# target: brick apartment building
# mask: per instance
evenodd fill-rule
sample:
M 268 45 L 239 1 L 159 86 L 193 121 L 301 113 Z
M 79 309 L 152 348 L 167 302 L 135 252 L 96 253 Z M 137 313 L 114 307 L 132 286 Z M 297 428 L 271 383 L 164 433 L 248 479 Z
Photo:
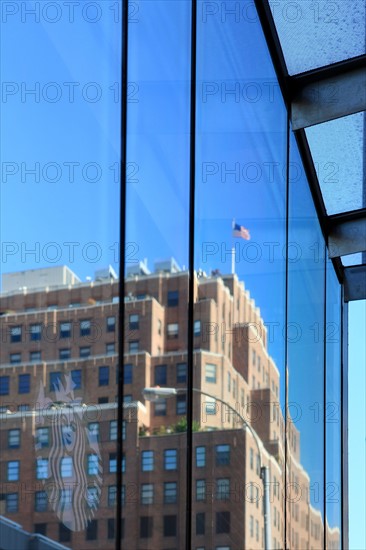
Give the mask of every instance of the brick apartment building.
M 98 272 L 94 281 L 83 283 L 66 267 L 4 275 L 0 301 L 1 321 L 1 488 L 0 513 L 26 528 L 78 549 L 113 548 L 115 538 L 118 336 L 123 334 L 125 344 L 124 371 L 123 480 L 123 545 L 127 550 L 140 549 L 178 550 L 184 547 L 186 488 L 186 396 L 188 274 L 172 261 L 157 263 L 152 274 L 143 262 L 129 269 L 126 280 L 125 319 L 123 330 L 118 326 L 118 280 L 110 269 Z M 261 461 L 270 471 L 271 531 L 273 549 L 283 548 L 285 512 L 291 548 L 323 549 L 323 520 L 320 512 L 310 503 L 310 477 L 301 465 L 300 436 L 295 424 L 288 421 L 286 439 L 283 409 L 279 402 L 281 374 L 268 352 L 267 331 L 256 304 L 236 275 L 207 274 L 198 272 L 194 284 L 194 396 L 193 472 L 192 477 L 193 511 L 193 550 L 236 550 L 264 548 L 263 493 L 259 470 Z M 143 388 L 156 386 L 177 388 L 176 396 L 151 402 L 143 398 Z M 287 445 L 287 484 L 291 483 L 295 492 L 285 511 L 285 440 Z M 338 548 L 339 530 L 327 527 L 330 547 Z M 261 459 L 252 432 L 243 428 L 242 416 L 257 434 Z M 234 415 L 221 401 L 239 412 Z M 199 393 L 215 396 L 219 401 Z

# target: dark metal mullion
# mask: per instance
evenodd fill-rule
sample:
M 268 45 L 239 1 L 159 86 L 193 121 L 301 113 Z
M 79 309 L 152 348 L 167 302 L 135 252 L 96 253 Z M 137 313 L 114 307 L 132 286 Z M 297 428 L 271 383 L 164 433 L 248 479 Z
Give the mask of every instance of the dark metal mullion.
M 288 370 L 288 318 L 289 296 L 288 288 L 289 276 L 288 248 L 289 238 L 289 207 L 290 191 L 289 187 L 290 181 L 290 176 L 289 172 L 290 168 L 290 120 L 289 113 L 287 113 L 287 137 L 286 160 L 286 229 L 285 242 L 286 240 L 286 256 L 285 263 L 286 263 L 285 272 L 285 351 L 285 415 L 284 419 L 285 425 L 285 434 L 284 457 L 285 461 L 284 474 L 285 483 L 284 484 L 285 489 L 284 522 L 284 548 L 287 549 L 287 494 L 286 490 L 287 486 L 287 425 L 288 403 L 288 386 L 287 382 L 289 377 L 287 376 Z
M 188 324 L 187 328 L 188 332 L 187 345 L 187 440 L 186 463 L 186 540 L 185 542 L 186 550 L 191 550 L 192 528 L 192 486 L 193 434 L 192 430 L 193 414 L 193 358 L 194 344 L 193 340 L 194 318 L 194 251 L 195 229 L 195 182 L 196 148 L 196 97 L 197 49 L 197 0 L 192 0 L 191 7 L 191 57 L 190 86 L 190 156 L 189 160 L 190 164 L 189 169 L 189 278 L 188 301 Z
M 323 460 L 324 479 L 323 488 L 323 499 L 324 519 L 323 548 L 326 549 L 327 538 L 326 534 L 327 520 L 326 489 L 327 483 L 327 470 L 326 466 L 327 448 L 327 434 L 326 415 L 327 393 L 326 389 L 327 387 L 326 383 L 327 377 L 327 355 L 326 334 L 327 318 L 328 320 L 327 311 L 327 280 L 328 264 L 326 258 L 327 249 L 324 244 L 324 309 L 323 316 L 324 320 L 323 333 L 323 360 L 324 364 L 323 387 L 323 401 L 324 405 L 323 424 L 324 441 Z
M 348 509 L 348 305 L 344 300 L 344 287 L 342 287 L 341 320 L 341 409 L 341 500 L 342 510 L 341 519 L 342 541 L 342 549 L 348 549 L 348 530 L 349 526 Z
M 127 103 L 128 71 L 128 13 L 129 5 L 127 0 L 123 0 L 122 5 L 121 50 L 121 134 L 120 167 L 120 229 L 119 258 L 120 262 L 119 277 L 119 308 L 118 317 L 119 321 L 118 332 L 118 400 L 117 423 L 117 466 L 116 481 L 117 487 L 116 496 L 117 500 L 116 509 L 116 535 L 115 546 L 116 550 L 121 550 L 122 546 L 122 471 L 123 441 L 122 437 L 123 429 L 123 394 L 124 390 L 123 377 L 124 351 L 124 324 L 125 306 L 124 302 L 125 290 L 125 251 L 126 229 L 126 207 L 127 185 L 126 169 L 127 157 Z

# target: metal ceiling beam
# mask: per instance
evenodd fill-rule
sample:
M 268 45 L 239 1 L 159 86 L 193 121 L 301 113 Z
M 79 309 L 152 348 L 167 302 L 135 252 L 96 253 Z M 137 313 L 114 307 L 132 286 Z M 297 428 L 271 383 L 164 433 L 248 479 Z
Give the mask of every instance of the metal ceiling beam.
M 290 81 L 292 90 L 291 109 L 291 118 L 294 131 L 366 110 L 366 62 L 364 61 L 361 66 L 358 58 L 357 63 L 353 61 L 340 63 L 338 68 L 332 71 L 331 66 L 323 70 L 319 70 L 299 76 L 291 77 Z
M 353 212 L 339 216 L 329 217 L 328 252 L 331 259 L 342 256 L 366 251 L 366 210 L 364 209 L 359 211 L 358 215 Z
M 358 300 L 362 300 L 366 299 L 366 265 L 359 266 L 346 267 L 344 270 L 344 296 L 346 302 Z

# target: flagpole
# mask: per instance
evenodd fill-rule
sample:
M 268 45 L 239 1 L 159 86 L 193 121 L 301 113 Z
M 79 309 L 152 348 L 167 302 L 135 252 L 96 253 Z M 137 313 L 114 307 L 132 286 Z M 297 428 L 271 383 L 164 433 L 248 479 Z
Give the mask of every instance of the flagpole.
M 236 260 L 235 253 L 236 252 L 235 249 L 234 238 L 233 233 L 235 225 L 235 218 L 233 218 L 232 223 L 232 236 L 231 234 L 232 239 L 232 243 L 231 258 L 232 262 L 231 269 L 231 274 L 234 275 L 235 273 L 235 258 Z

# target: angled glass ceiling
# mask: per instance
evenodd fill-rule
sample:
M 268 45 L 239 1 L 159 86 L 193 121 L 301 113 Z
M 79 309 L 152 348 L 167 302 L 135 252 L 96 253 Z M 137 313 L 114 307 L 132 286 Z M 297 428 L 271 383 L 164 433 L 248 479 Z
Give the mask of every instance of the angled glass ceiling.
M 298 2 L 288 2 L 288 0 L 277 0 L 273 2 L 269 2 L 289 74 L 293 75 L 358 56 L 365 53 L 366 35 L 366 4 L 365 0 L 346 0 L 326 1 L 302 0 Z
M 366 154 L 364 144 L 365 122 L 365 114 L 362 112 L 314 126 L 305 130 L 310 149 L 316 170 L 326 210 L 328 215 L 355 210 L 365 207 L 366 201 L 366 184 L 365 180 Z

